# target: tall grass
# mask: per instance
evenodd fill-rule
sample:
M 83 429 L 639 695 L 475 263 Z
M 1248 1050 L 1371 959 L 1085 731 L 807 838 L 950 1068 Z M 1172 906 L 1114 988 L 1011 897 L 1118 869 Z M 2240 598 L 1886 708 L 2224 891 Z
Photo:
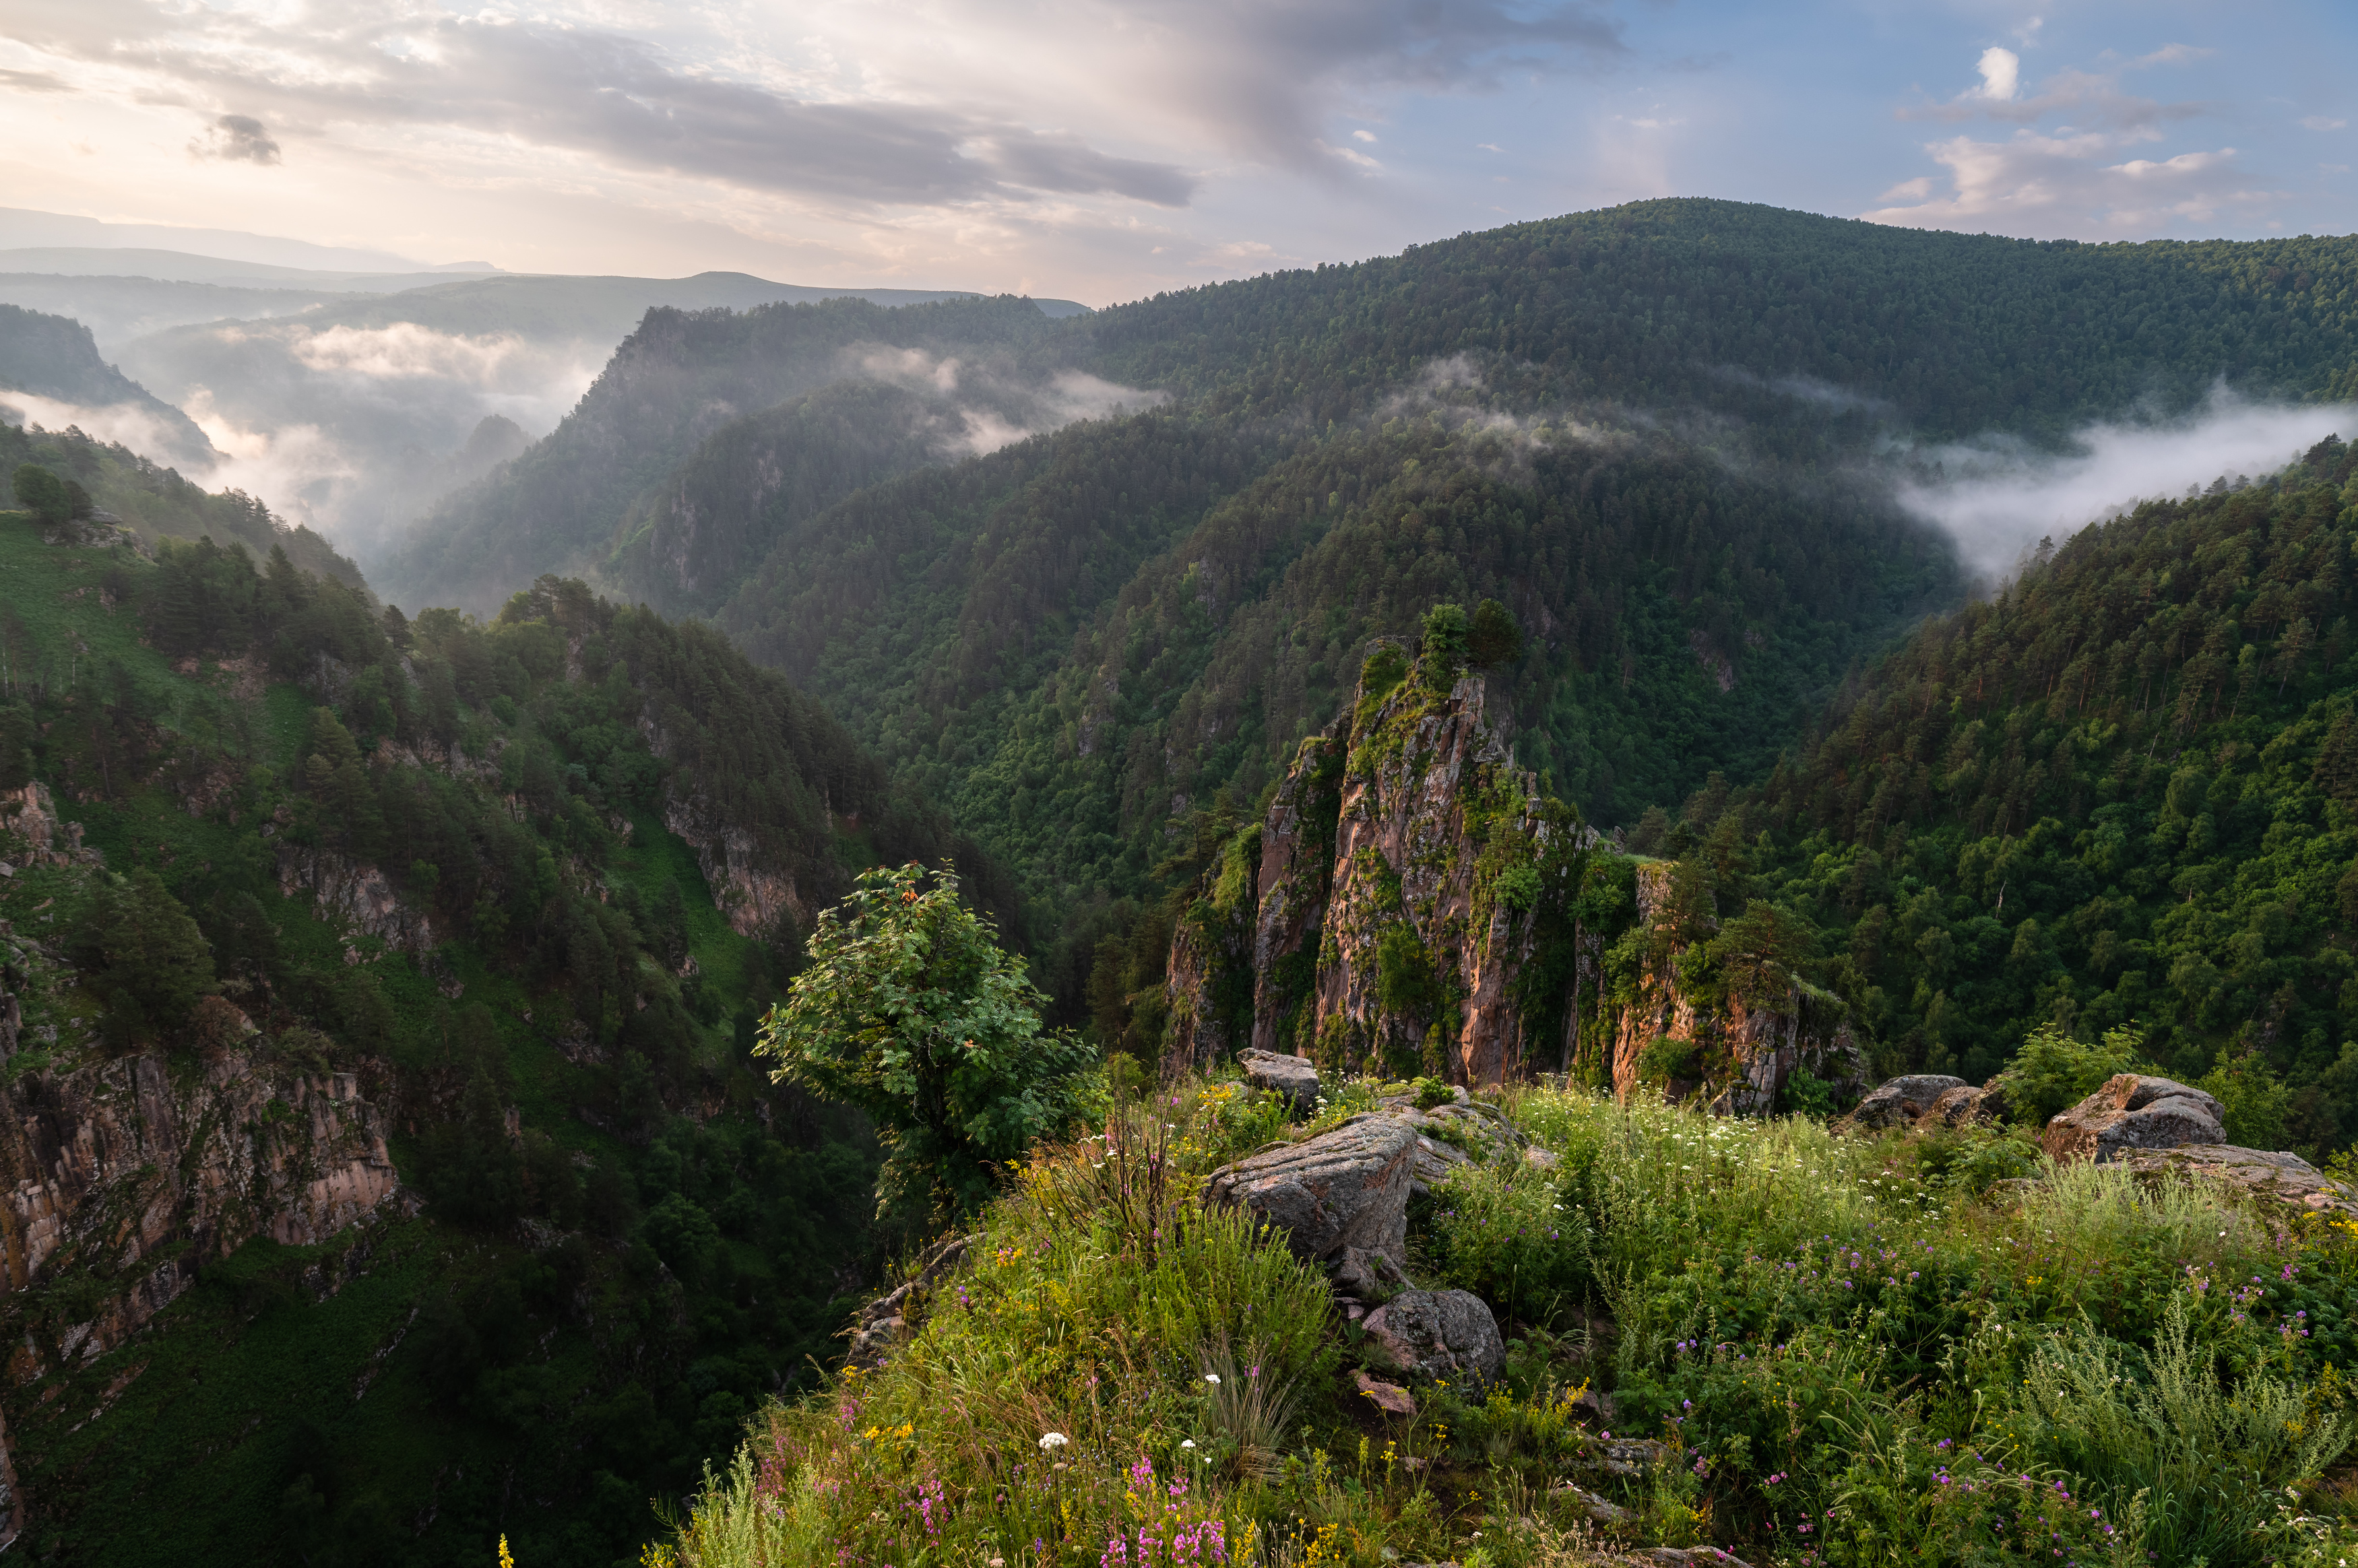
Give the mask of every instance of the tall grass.
M 1531 1568 L 1589 1559 L 1588 1503 L 1559 1483 L 1611 1431 L 1661 1439 L 1662 1461 L 1631 1478 L 1576 1470 L 1627 1508 L 1615 1544 L 1714 1542 L 1791 1568 L 1843 1563 L 2241 1564 L 2358 1546 L 2330 1469 L 2349 1447 L 2348 1387 L 2325 1362 L 2351 1355 L 2339 1309 L 2358 1281 L 2358 1236 L 2294 1226 L 2193 1183 L 2048 1162 L 2019 1137 L 1988 1131 L 1840 1138 L 1812 1120 L 1722 1121 L 1659 1102 L 1525 1088 L 1502 1098 L 1541 1157 L 1464 1168 L 1417 1209 L 1416 1271 L 1485 1296 L 1510 1333 L 1509 1385 L 1476 1394 L 1423 1388 L 1413 1418 L 1373 1410 L 1343 1374 L 1361 1353 L 1321 1277 L 1242 1215 L 1205 1213 L 1199 1187 L 1211 1165 L 1287 1132 L 1281 1109 L 1233 1085 L 1191 1085 L 1133 1099 L 1093 1139 L 1034 1153 L 959 1274 L 936 1288 L 924 1329 L 878 1374 L 844 1377 L 825 1399 L 767 1411 L 732 1469 L 713 1478 L 678 1539 L 684 1562 L 942 1564 L 1381 1563 L 1446 1557 L 1474 1568 Z

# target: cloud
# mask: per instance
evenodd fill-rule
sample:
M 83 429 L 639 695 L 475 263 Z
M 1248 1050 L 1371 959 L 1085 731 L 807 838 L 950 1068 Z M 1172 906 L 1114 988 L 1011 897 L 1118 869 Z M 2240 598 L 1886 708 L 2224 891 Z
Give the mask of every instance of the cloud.
M 2299 122 L 2303 127 L 2312 131 L 2323 132 L 2342 129 L 2347 127 L 2348 120 L 2318 115 L 2311 115 L 2303 118 Z
M 317 332 L 299 331 L 291 343 L 291 357 L 311 369 L 370 377 L 451 379 L 486 386 L 494 384 L 506 362 L 529 351 L 522 337 L 511 332 L 471 336 L 449 333 L 411 322 L 398 322 L 382 328 L 363 329 L 341 324 Z
M 63 79 L 47 72 L 28 71 L 0 68 L 0 86 L 20 92 L 68 93 L 73 90 Z
M 2187 420 L 2154 425 L 2099 424 L 2079 433 L 2075 451 L 2061 457 L 2032 454 L 2009 437 L 1919 449 L 1910 455 L 1911 476 L 1898 486 L 1898 500 L 1910 511 L 1943 527 L 1956 541 L 1968 566 L 1992 579 L 2004 575 L 2042 535 L 2061 540 L 2090 523 L 2130 509 L 2140 500 L 2180 495 L 2219 478 L 2271 473 L 2329 434 L 2358 435 L 2358 407 L 2348 406 L 2284 406 L 2250 403 L 2222 391 Z
M 846 351 L 844 367 L 859 377 L 898 384 L 929 396 L 936 405 L 931 445 L 943 457 L 978 456 L 1076 422 L 1153 407 L 1168 400 L 1168 393 L 1126 386 L 1079 371 L 1060 371 L 1044 380 L 1024 377 L 1001 366 L 977 363 L 953 356 L 937 358 L 920 350 L 868 345 Z
M 1982 83 L 1962 92 L 1950 102 L 1908 104 L 1894 112 L 1898 119 L 1958 123 L 1983 119 L 2028 126 L 2051 114 L 2068 114 L 2075 124 L 2102 125 L 2123 129 L 2148 128 L 2161 123 L 2195 117 L 2202 112 L 2201 104 L 2162 103 L 2123 91 L 2119 72 L 2163 63 L 2183 63 L 2212 52 L 2173 44 L 2107 70 L 2061 70 L 2042 81 L 2035 93 L 2025 96 L 2020 55 L 2000 46 L 1985 49 L 1975 66 Z
M 1927 145 L 1926 150 L 1949 174 L 1952 190 L 1946 196 L 1931 196 L 1929 184 L 1911 181 L 1885 195 L 1917 198 L 1914 205 L 1887 206 L 1859 214 L 1867 221 L 1917 227 L 2001 231 L 2021 234 L 2065 234 L 2096 231 L 2142 234 L 2180 221 L 2208 225 L 2227 209 L 2252 210 L 2280 196 L 2244 172 L 2234 147 L 2184 153 L 2164 159 L 2132 158 L 2108 161 L 2145 136 L 2090 131 L 2050 135 L 2026 130 L 2005 141 L 1981 141 L 1965 135 Z
M 1991 101 L 2006 102 L 2016 99 L 2019 83 L 2019 57 L 2012 51 L 1999 47 L 1992 47 L 1985 50 L 1976 67 L 1984 83 L 1975 95 Z
M 282 151 L 259 120 L 243 114 L 224 114 L 216 119 L 203 136 L 188 144 L 193 157 L 226 161 L 245 161 L 265 166 L 279 164 Z
M 97 440 L 118 443 L 136 452 L 169 464 L 175 451 L 183 450 L 180 432 L 159 419 L 152 410 L 135 404 L 86 406 L 11 389 L 0 389 L 0 421 L 21 426 L 38 425 L 55 432 L 76 427 Z

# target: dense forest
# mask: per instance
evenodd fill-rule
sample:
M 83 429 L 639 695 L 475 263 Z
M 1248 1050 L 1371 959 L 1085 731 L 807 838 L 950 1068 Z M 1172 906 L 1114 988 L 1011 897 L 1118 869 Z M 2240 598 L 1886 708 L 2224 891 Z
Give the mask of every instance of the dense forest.
M 2278 476 L 2181 501 L 2150 503 L 2041 550 L 2029 569 L 1991 599 L 1930 622 L 1859 676 L 1757 786 L 1733 789 L 1716 777 L 1676 812 L 1649 811 L 1629 846 L 1692 864 L 1720 913 L 1773 909 L 1794 967 L 1844 998 L 1887 1067 L 1989 1076 L 2039 1028 L 2090 1040 L 2125 1029 L 2162 1068 L 2219 1095 L 2238 1142 L 2323 1154 L 2358 1139 L 2358 715 L 2352 712 L 2358 456 L 2337 438 Z
M 352 1075 L 395 1119 L 394 1159 L 424 1212 L 309 1247 L 254 1240 L 217 1262 L 139 1339 L 10 1390 L 6 1425 L 18 1482 L 39 1501 L 22 1549 L 40 1561 L 251 1562 L 255 1552 L 317 1563 L 480 1563 L 503 1530 L 530 1562 L 621 1562 L 657 1527 L 648 1499 L 679 1493 L 731 1444 L 754 1402 L 811 1376 L 852 1291 L 900 1232 L 873 1205 L 878 1150 L 863 1121 L 772 1085 L 746 1056 L 756 1019 L 799 962 L 799 926 L 874 859 L 958 862 L 981 902 L 1008 896 L 991 869 L 820 709 L 707 630 L 605 603 L 578 583 L 545 579 L 490 619 L 382 608 L 362 587 L 209 538 L 161 540 L 149 561 L 127 543 L 46 543 L 28 516 L 0 513 L 7 674 L 0 708 L 0 789 L 43 784 L 103 854 L 103 867 L 21 865 L 0 883 L 0 920 L 44 941 L 5 982 L 26 997 L 27 1045 L 0 1066 L 11 1094 L 56 1097 L 109 1062 L 151 1058 L 192 1082 L 242 1028 L 241 1071 Z M 48 1348 L 135 1279 L 97 1260 L 40 1278 L 7 1303 L 11 1335 Z M 394 914 L 357 931 L 326 893 L 340 868 L 381 869 Z M 366 1285 L 319 1292 L 360 1246 Z
M 152 395 L 146 389 L 102 359 L 90 327 L 70 318 L 0 303 L 0 395 L 12 388 L 81 407 L 102 408 L 128 406 L 143 417 L 158 443 L 158 454 L 173 460 L 204 464 L 218 455 L 200 428 L 182 410 Z
M 1012 300 L 888 312 L 853 304 L 650 316 L 557 435 L 446 508 L 420 541 L 485 590 L 526 568 L 514 540 L 665 609 L 702 614 L 826 703 L 905 782 L 941 802 L 1019 877 L 1039 916 L 1023 928 L 1065 1017 L 1078 1019 L 1092 950 L 1170 892 L 1155 872 L 1195 811 L 1248 810 L 1302 737 L 1333 719 L 1369 636 L 1411 634 L 1427 605 L 1498 597 L 1532 633 L 1531 656 L 1498 678 L 1523 759 L 1597 824 L 1628 826 L 1721 776 L 1757 779 L 1858 660 L 1966 589 L 1948 543 L 1891 505 L 1883 470 L 1920 443 L 1996 433 L 2053 448 L 2089 418 L 2190 408 L 2216 386 L 2295 396 L 2331 393 L 2358 356 L 2351 242 L 2088 245 L 1911 232 L 1725 202 L 1671 200 L 1460 236 L 1371 262 L 1275 274 L 1050 322 Z M 1001 422 L 1041 432 L 965 460 L 925 428 L 1008 386 L 1033 395 L 1080 375 L 1105 393 L 1092 418 Z M 915 363 L 941 378 L 913 391 Z

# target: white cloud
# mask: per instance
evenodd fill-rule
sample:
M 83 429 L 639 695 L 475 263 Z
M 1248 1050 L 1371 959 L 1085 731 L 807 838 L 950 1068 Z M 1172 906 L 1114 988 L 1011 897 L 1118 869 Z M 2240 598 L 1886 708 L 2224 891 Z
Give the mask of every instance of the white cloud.
M 2211 223 L 2224 211 L 2253 211 L 2280 195 L 2244 173 L 2234 147 L 2184 153 L 2164 159 L 2133 158 L 2113 161 L 2133 143 L 2150 139 L 2150 133 L 2080 132 L 2050 135 L 2024 129 L 2006 141 L 1982 141 L 1964 135 L 1926 146 L 1926 151 L 1947 170 L 1952 189 L 1944 197 L 1903 188 L 1915 204 L 1886 206 L 1860 214 L 1868 221 L 1917 227 L 1991 230 L 2020 234 L 2147 233 L 2175 222 Z
M 1378 141 L 1378 137 L 1372 133 L 1364 129 L 1355 129 L 1351 134 L 1353 138 L 1372 145 Z
M 2303 127 L 2312 131 L 2324 132 L 2345 128 L 2348 124 L 2347 119 L 2331 118 L 2321 115 L 2310 115 L 2301 119 L 2299 123 Z
M 2061 457 L 2034 454 L 2008 438 L 1919 449 L 1910 455 L 1919 475 L 1898 489 L 1902 504 L 1949 531 L 1969 567 L 1992 579 L 2006 573 L 2043 535 L 2061 541 L 2082 526 L 2133 507 L 2140 500 L 2175 496 L 2221 477 L 2261 476 L 2276 470 L 2328 435 L 2358 436 L 2358 406 L 2255 405 L 2220 391 L 2190 419 L 2160 425 L 2096 424 L 2079 433 L 2073 453 Z
M 2020 58 L 2013 51 L 1998 47 L 1991 47 L 1983 53 L 1976 68 L 1984 81 L 1976 95 L 1992 101 L 2007 102 L 2017 97 L 2019 82 Z

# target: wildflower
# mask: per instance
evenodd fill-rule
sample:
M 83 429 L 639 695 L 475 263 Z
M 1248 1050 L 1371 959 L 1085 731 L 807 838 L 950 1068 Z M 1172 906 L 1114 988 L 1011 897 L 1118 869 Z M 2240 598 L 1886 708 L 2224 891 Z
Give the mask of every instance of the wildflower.
M 1214 1373 L 1206 1373 L 1205 1381 L 1208 1384 L 1217 1386 L 1220 1384 L 1222 1380 L 1218 1375 Z
M 1070 1442 L 1065 1434 L 1052 1431 L 1043 1435 L 1037 1444 L 1040 1449 L 1050 1452 L 1066 1445 Z
M 1183 1450 L 1194 1450 L 1197 1445 L 1193 1439 L 1182 1440 L 1180 1446 Z

